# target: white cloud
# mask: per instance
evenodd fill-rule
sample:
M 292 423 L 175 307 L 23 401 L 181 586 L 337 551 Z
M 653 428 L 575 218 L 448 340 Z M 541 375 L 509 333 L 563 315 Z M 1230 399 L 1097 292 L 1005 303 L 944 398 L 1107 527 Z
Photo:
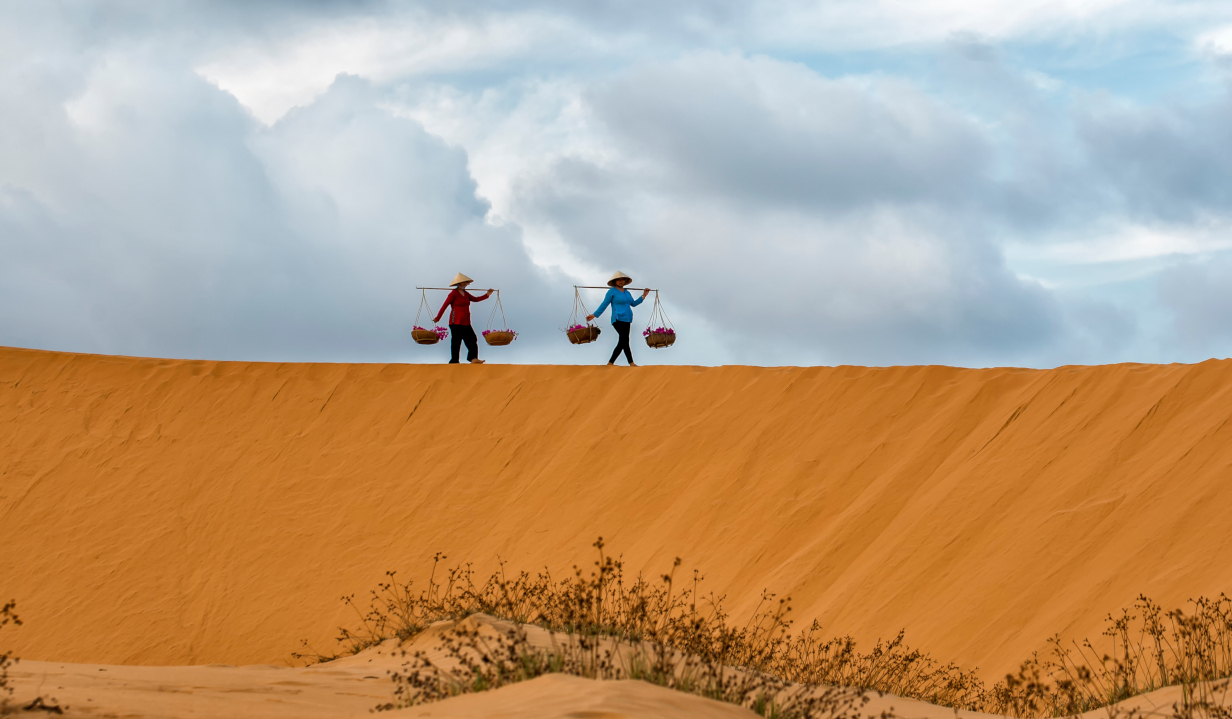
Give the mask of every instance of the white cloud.
M 594 162 L 582 156 L 558 157 L 546 171 L 530 172 L 520 177 L 510 215 L 523 226 L 552 226 L 580 258 L 598 266 L 619 266 L 673 290 L 676 304 L 725 328 L 727 351 L 742 361 L 835 362 L 969 361 L 990 362 L 1053 342 L 1061 333 L 1059 310 L 1043 289 L 1009 274 L 995 249 L 961 213 L 948 216 L 983 171 L 981 129 L 902 82 L 833 82 L 799 66 L 767 59 L 703 54 L 645 67 L 595 89 L 586 98 L 612 161 Z
M 756 33 L 766 42 L 813 47 L 823 45 L 829 50 L 859 50 L 908 44 L 938 42 L 956 33 L 973 33 L 999 40 L 1032 35 L 1047 31 L 1060 32 L 1095 22 L 1117 23 L 1125 22 L 1117 16 L 1134 17 L 1146 13 L 1154 14 L 1150 3 L 1139 0 L 1089 0 L 1074 2 L 1055 0 L 987 0 L 983 2 L 969 2 L 965 0 L 840 0 L 836 2 L 819 3 L 796 0 L 790 2 L 758 3 L 755 18 Z
M 296 110 L 268 130 L 251 119 L 232 97 L 196 77 L 188 68 L 150 61 L 151 48 L 112 52 L 82 78 L 80 95 L 56 97 L 47 87 L 2 88 L 0 110 L 30 141 L 32 128 L 41 128 L 41 143 L 0 143 L 0 246 L 7 260 L 0 267 L 0 327 L 5 343 L 45 348 L 170 356 L 259 359 L 442 360 L 441 352 L 420 351 L 406 340 L 421 284 L 439 284 L 462 268 L 485 285 L 502 286 L 511 320 L 524 336 L 503 355 L 529 357 L 552 339 L 547 277 L 528 260 L 516 227 L 494 227 L 486 222 L 487 204 L 477 197 L 464 151 L 449 147 L 413 121 L 382 111 L 367 81 L 343 77 L 308 107 Z
M 1232 223 L 1213 219 L 1203 224 L 1141 226 L 1132 225 L 1101 235 L 1076 241 L 1067 241 L 1048 243 L 1012 243 L 1007 246 L 1007 255 L 1012 262 L 1044 262 L 1068 265 L 1082 265 L 1125 262 L 1180 256 L 1208 254 L 1232 248 Z
M 536 262 L 542 266 L 559 268 L 577 278 L 598 274 L 603 270 L 578 260 L 553 228 L 515 217 L 513 199 L 515 185 L 522 177 L 542 173 L 561 158 L 572 157 L 603 165 L 617 160 L 601 128 L 596 127 L 589 108 L 583 100 L 585 83 L 563 79 L 521 81 L 471 94 L 446 85 L 409 83 L 399 86 L 387 106 L 394 115 L 412 118 L 450 144 L 467 149 L 471 171 L 478 183 L 478 193 L 492 204 L 490 218 L 495 222 L 513 221 L 523 229 L 524 241 Z
M 1210 52 L 1220 55 L 1232 54 L 1232 24 L 1202 32 L 1197 38 L 1195 44 L 1199 51 Z
M 566 54 L 584 45 L 592 52 L 604 43 L 566 18 L 536 13 L 487 15 L 473 18 L 437 17 L 412 12 L 408 16 L 380 19 L 362 17 L 326 23 L 290 37 L 248 39 L 242 46 L 221 48 L 197 65 L 198 73 L 236 97 L 264 123 L 273 123 L 292 107 L 306 105 L 327 88 L 338 74 L 354 74 L 379 83 L 400 78 L 494 68 L 509 62 L 547 53 Z
M 558 73 L 573 63 L 622 63 L 672 55 L 691 49 L 835 52 L 878 50 L 938 43 L 962 33 L 996 40 L 1069 38 L 1078 33 L 1111 33 L 1208 24 L 1213 16 L 1232 21 L 1232 10 L 1218 3 L 1189 3 L 1181 7 L 1155 0 L 990 0 L 976 4 L 962 0 L 834 0 L 822 4 L 803 0 L 785 0 L 743 4 L 682 3 L 676 6 L 630 4 L 617 9 L 528 1 L 515 10 L 485 11 L 462 3 L 434 8 L 432 3 L 401 4 L 383 14 L 324 15 L 316 22 L 299 23 L 289 32 L 250 33 L 231 43 L 217 43 L 196 65 L 198 73 L 234 95 L 263 122 L 270 124 L 292 107 L 309 103 L 341 73 L 356 74 L 380 83 L 398 79 L 473 72 L 508 74 L 514 66 L 540 65 Z M 1226 45 L 1225 29 L 1203 33 L 1198 45 L 1218 49 Z

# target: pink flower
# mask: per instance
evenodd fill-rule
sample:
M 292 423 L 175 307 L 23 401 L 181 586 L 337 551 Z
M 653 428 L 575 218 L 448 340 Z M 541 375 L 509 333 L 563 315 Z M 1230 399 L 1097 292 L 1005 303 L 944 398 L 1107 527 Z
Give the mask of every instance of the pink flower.
M 448 327 L 436 326 L 430 330 L 426 328 L 416 325 L 412 330 L 421 331 L 434 331 L 438 336 L 438 338 L 442 340 L 448 337 L 449 331 Z

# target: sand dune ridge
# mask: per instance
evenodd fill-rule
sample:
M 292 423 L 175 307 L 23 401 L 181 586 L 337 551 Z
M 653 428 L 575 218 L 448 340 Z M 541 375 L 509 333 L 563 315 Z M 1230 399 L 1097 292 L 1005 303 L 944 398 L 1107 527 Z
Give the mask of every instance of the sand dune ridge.
M 337 597 L 373 587 L 387 569 L 421 573 L 435 550 L 490 570 L 501 556 L 513 567 L 564 569 L 590 559 L 590 542 L 600 534 L 633 567 L 659 573 L 679 554 L 739 611 L 751 608 L 764 587 L 793 596 L 797 620 L 819 619 L 834 630 L 868 641 L 907 629 L 912 643 L 996 678 L 1055 632 L 1096 636 L 1106 615 L 1145 591 L 1166 606 L 1230 588 L 1232 361 L 1055 369 L 646 367 L 636 371 L 603 367 L 351 365 L 206 362 L 109 357 L 0 349 L 0 575 L 26 621 L 17 648 L 25 658 L 136 664 L 284 662 L 302 638 L 326 646 L 349 617 Z

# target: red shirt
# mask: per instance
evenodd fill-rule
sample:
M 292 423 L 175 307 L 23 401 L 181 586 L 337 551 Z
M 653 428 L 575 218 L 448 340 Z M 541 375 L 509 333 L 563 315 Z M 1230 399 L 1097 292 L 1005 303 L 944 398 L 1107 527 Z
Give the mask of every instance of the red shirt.
M 471 324 L 469 304 L 473 302 L 479 302 L 485 300 L 486 296 L 475 297 L 466 292 L 455 289 L 450 292 L 433 322 L 438 322 L 448 306 L 451 310 L 449 324 L 467 325 Z

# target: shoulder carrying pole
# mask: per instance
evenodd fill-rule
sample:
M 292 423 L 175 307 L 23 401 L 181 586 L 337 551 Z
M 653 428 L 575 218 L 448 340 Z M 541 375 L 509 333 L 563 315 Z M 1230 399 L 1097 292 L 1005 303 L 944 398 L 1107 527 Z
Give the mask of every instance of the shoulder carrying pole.
M 601 286 L 579 286 L 575 285 L 575 290 L 582 289 L 599 289 L 603 290 L 610 289 L 614 289 L 613 287 Z M 649 289 L 653 292 L 658 292 L 658 289 L 648 288 L 641 288 L 625 287 L 625 291 L 642 291 Z
M 425 290 L 431 290 L 452 291 L 458 288 L 448 287 L 444 288 L 440 287 L 422 287 L 416 286 L 416 289 Z M 468 291 L 472 292 L 487 291 L 489 288 L 482 288 L 482 290 L 475 288 L 468 288 Z M 493 293 L 498 293 L 500 289 L 490 288 Z

